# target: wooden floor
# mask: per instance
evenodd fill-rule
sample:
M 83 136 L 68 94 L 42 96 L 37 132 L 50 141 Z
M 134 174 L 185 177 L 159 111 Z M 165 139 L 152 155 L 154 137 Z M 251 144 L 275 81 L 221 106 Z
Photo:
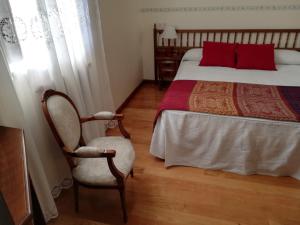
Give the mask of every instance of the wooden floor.
M 125 125 L 131 134 L 136 151 L 137 157 L 134 169 L 136 174 L 134 178 L 128 178 L 127 185 L 127 202 L 130 225 L 188 225 L 192 224 L 207 225 L 300 225 L 300 181 L 285 177 L 278 178 L 265 176 L 241 176 L 225 172 L 183 167 L 164 168 L 164 162 L 153 157 L 149 153 L 149 146 L 151 139 L 153 119 L 158 105 L 163 95 L 153 84 L 145 84 L 137 93 L 123 112 L 126 116 Z M 114 191 L 80 189 L 80 214 L 74 213 L 72 190 L 64 191 L 57 201 L 59 212 L 62 217 L 66 216 L 70 218 L 85 218 L 89 220 L 115 225 L 122 224 L 122 218 L 118 193 Z

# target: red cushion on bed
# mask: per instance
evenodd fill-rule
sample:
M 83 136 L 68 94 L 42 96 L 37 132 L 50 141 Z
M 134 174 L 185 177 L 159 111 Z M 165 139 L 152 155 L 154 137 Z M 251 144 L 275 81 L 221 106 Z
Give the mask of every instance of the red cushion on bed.
M 239 69 L 249 69 L 268 70 L 276 70 L 275 62 L 274 49 L 274 44 L 257 45 L 255 44 L 242 44 L 237 46 L 237 63 L 236 68 Z
M 203 51 L 203 56 L 200 62 L 200 66 L 214 66 L 231 67 L 235 67 L 235 56 L 236 44 L 232 44 L 216 42 L 204 42 Z

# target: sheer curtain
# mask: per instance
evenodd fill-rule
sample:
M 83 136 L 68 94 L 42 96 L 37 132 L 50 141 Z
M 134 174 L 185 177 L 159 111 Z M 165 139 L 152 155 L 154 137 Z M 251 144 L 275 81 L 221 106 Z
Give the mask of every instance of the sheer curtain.
M 1 50 L 5 57 L 23 114 L 19 116 L 23 118 L 24 124 L 29 162 L 29 171 L 46 220 L 56 217 L 58 213 L 54 201 L 62 189 L 70 187 L 72 183 L 71 174 L 67 164 L 48 127 L 43 116 L 40 105 L 40 99 L 43 91 L 50 88 L 64 92 L 73 99 L 81 115 L 91 114 L 103 110 L 114 110 L 104 52 L 98 0 L 0 0 L 0 14 Z M 105 124 L 100 123 L 84 125 L 84 137 L 88 140 L 100 135 L 104 135 Z

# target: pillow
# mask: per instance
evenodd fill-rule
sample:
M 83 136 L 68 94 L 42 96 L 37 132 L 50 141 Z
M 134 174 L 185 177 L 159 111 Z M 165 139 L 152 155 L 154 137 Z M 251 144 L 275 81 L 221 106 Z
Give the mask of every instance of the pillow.
M 236 68 L 239 69 L 248 69 L 267 70 L 276 70 L 275 62 L 274 49 L 274 44 L 259 45 L 255 44 L 240 44 L 237 48 L 237 63 Z
M 193 48 L 195 49 L 191 49 L 187 51 L 184 55 L 182 60 L 185 61 L 198 61 L 198 62 L 200 61 L 202 57 L 203 49 L 201 48 Z
M 275 63 L 279 65 L 300 65 L 300 52 L 299 52 L 295 50 L 275 50 Z
M 235 54 L 236 44 L 232 44 L 217 42 L 204 42 L 203 53 L 203 57 L 200 63 L 200 66 L 214 66 L 231 67 L 235 67 Z

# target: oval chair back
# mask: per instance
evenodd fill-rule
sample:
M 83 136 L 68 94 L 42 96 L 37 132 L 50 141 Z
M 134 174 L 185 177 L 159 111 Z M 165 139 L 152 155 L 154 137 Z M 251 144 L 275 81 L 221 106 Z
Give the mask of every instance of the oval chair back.
M 66 155 L 66 153 L 71 153 L 80 146 L 85 145 L 84 141 L 82 137 L 82 128 L 79 113 L 75 105 L 71 99 L 64 93 L 52 90 L 46 90 L 42 96 L 42 108 L 46 119 L 49 125 L 56 140 Z M 67 158 L 72 167 L 74 166 L 69 156 Z

